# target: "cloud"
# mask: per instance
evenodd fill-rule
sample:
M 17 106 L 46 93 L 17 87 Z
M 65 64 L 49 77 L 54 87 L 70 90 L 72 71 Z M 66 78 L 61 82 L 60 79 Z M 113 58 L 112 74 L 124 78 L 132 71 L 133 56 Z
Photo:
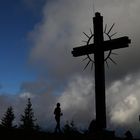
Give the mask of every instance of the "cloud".
M 66 0 L 60 0 L 58 1 L 48 2 L 44 8 L 42 21 L 38 24 L 32 32 L 30 32 L 30 36 L 33 42 L 33 46 L 30 57 L 31 62 L 36 64 L 38 69 L 39 69 L 45 73 L 45 75 L 47 70 L 48 75 L 57 79 L 62 80 L 71 76 L 78 73 L 87 75 L 91 75 L 89 70 L 84 73 L 82 73 L 82 69 L 83 69 L 87 62 L 81 62 L 81 60 L 86 57 L 77 58 L 73 58 L 71 52 L 74 47 L 78 46 L 83 45 L 82 40 L 87 40 L 87 37 L 82 33 L 83 31 L 90 35 L 90 28 L 92 28 L 92 18 L 93 16 L 92 11 L 91 0 L 87 1 L 81 0 L 82 1 L 77 0 L 73 2 Z M 118 32 L 117 37 L 125 36 L 128 35 L 132 41 L 132 42 L 129 48 L 121 49 L 114 51 L 120 55 L 114 56 L 112 54 L 112 58 L 119 64 L 115 66 L 108 60 L 109 64 L 111 68 L 108 70 L 106 70 L 107 75 L 110 75 L 109 80 L 113 81 L 122 78 L 131 73 L 138 72 L 140 70 L 139 65 L 139 51 L 140 51 L 138 46 L 139 42 L 138 36 L 140 34 L 138 30 L 140 21 L 137 17 L 138 17 L 140 1 L 122 1 L 122 0 L 116 1 L 105 0 L 102 4 L 100 1 L 95 1 L 95 7 L 104 17 L 104 24 L 108 23 L 108 29 L 115 21 L 116 25 L 111 33 Z M 131 57 L 131 63 L 129 60 Z M 107 81 L 108 83 L 108 76 Z
M 22 3 L 29 9 L 35 12 L 36 11 L 38 11 L 42 9 L 43 8 L 43 4 L 44 6 L 47 1 L 48 0 L 38 0 L 40 1 L 36 0 L 21 0 L 21 4 Z
M 37 118 L 37 122 L 41 127 L 43 129 L 53 129 L 55 124 L 54 120 L 53 111 L 53 110 L 55 106 L 56 101 L 56 97 L 51 94 L 47 93 L 45 93 L 41 95 L 35 95 L 32 93 L 22 93 L 18 95 L 10 95 L 4 96 L 6 95 L 0 95 L 0 101 L 1 106 L 0 115 L 0 119 L 2 118 L 6 110 L 9 106 L 12 106 L 14 110 L 14 113 L 16 117 L 14 121 L 15 124 L 18 125 L 20 124 L 20 120 L 21 114 L 23 114 L 27 103 L 27 99 L 30 98 L 31 98 L 32 105 L 35 116 L 36 120 Z
M 34 107 L 37 118 L 38 121 L 42 128 L 47 129 L 52 129 L 55 125 L 53 111 L 55 107 L 57 102 L 60 102 L 61 104 L 62 111 L 64 115 L 62 118 L 62 127 L 67 120 L 69 121 L 73 120 L 77 126 L 81 127 L 79 128 L 84 128 L 88 127 L 89 123 L 93 118 L 92 119 L 93 115 L 95 119 L 94 99 L 93 95 L 94 95 L 93 87 L 94 89 L 93 83 L 93 79 L 92 79 L 88 77 L 75 76 L 77 77 L 72 77 L 70 81 L 65 84 L 65 87 L 60 91 L 48 90 L 46 87 L 45 90 L 41 90 L 43 89 L 41 85 L 39 84 L 43 82 L 39 82 L 25 83 L 23 84 L 27 86 L 22 86 L 21 94 L 18 95 L 19 100 L 26 101 L 28 97 L 30 97 Z M 36 92 L 36 91 L 40 91 L 41 92 Z M 30 86 L 31 84 L 31 88 L 29 88 Z M 31 92 L 26 92 L 29 91 Z M 91 104 L 88 103 L 90 102 Z
M 131 118 L 134 114 L 134 113 L 138 112 L 139 107 L 138 106 L 138 101 L 136 97 L 134 96 L 136 95 L 129 95 L 129 96 L 125 98 L 123 102 L 121 102 L 115 106 L 114 110 L 112 110 L 112 111 L 111 115 L 112 113 L 111 121 L 122 124 L 124 123 L 128 123 L 128 120 L 130 116 Z
M 108 0 L 104 6 L 102 7 L 98 7 L 102 12 L 104 16 L 104 21 L 109 25 L 112 23 L 110 22 L 115 22 L 114 32 L 117 32 L 117 36 L 115 37 L 128 36 L 129 36 L 131 40 L 131 43 L 129 48 L 124 49 L 120 49 L 116 51 L 115 52 L 119 54 L 116 58 L 116 56 L 114 57 L 113 55 L 113 59 L 117 62 L 118 66 L 116 67 L 115 65 L 115 67 L 111 65 L 111 70 L 106 74 L 110 75 L 111 79 L 110 77 L 111 80 L 115 79 L 119 79 L 123 77 L 132 73 L 135 73 L 140 71 L 139 54 L 140 49 L 139 46 L 139 35 L 140 33 L 138 29 L 139 27 L 140 21 L 138 17 L 140 2 L 140 1 L 135 0 L 133 1 L 128 1 L 124 0 L 124 1 L 121 0 L 112 2 Z M 131 61 L 128 60 L 132 59 L 131 60 Z
M 93 87 L 94 89 L 93 83 L 93 79 L 87 78 L 89 77 L 85 77 L 77 76 L 79 77 L 75 77 L 70 81 L 61 95 L 58 100 L 62 105 L 63 111 L 65 116 L 64 121 L 65 122 L 68 120 L 73 120 L 76 124 L 77 125 L 82 128 L 87 128 L 90 122 L 94 117 L 95 119 L 95 107 L 94 94 Z
M 7 107 L 13 105 L 16 117 L 15 123 L 18 124 L 19 122 L 20 116 L 23 112 L 27 102 L 27 98 L 30 97 L 33 105 L 34 112 L 38 122 L 43 129 L 48 129 L 53 131 L 55 127 L 55 123 L 54 116 L 53 112 L 57 102 L 60 102 L 63 115 L 61 119 L 61 126 L 63 127 L 64 123 L 68 120 L 69 121 L 73 120 L 77 126 L 81 129 L 87 129 L 89 124 L 93 118 L 95 120 L 95 109 L 94 86 L 94 79 L 90 77 L 84 76 L 80 76 L 72 77 L 67 83 L 64 89 L 57 93 L 53 91 L 49 92 L 45 91 L 40 93 L 35 93 L 30 91 L 30 93 L 23 92 L 19 93 L 21 94 L 8 96 L 0 95 L 1 110 L 0 111 L 0 119 L 5 111 Z M 108 129 L 115 130 L 116 134 L 123 135 L 125 131 L 129 129 L 133 132 L 134 136 L 139 136 L 139 122 L 138 118 L 139 118 L 140 94 L 139 95 L 140 87 L 140 74 L 130 75 L 119 81 L 113 82 L 110 87 L 106 89 L 107 113 L 107 124 Z M 37 82 L 36 81 L 35 86 Z M 42 89 L 42 87 L 39 88 Z
M 22 93 L 19 97 L 21 98 L 25 98 L 28 99 L 29 98 L 33 98 L 34 97 L 31 93 L 27 92 L 24 92 L 26 93 Z
M 88 10 L 87 8 L 86 12 L 82 9 L 86 9 L 86 7 L 89 7 L 89 3 L 83 1 L 82 3 L 78 0 L 74 2 L 68 1 L 59 0 L 59 2 L 56 2 L 48 4 L 44 9 L 44 17 L 41 23 L 35 29 L 31 34 L 32 37 L 34 42 L 34 47 L 32 50 L 31 55 L 31 59 L 33 63 L 38 63 L 43 70 L 45 69 L 51 76 L 56 78 L 63 79 L 64 79 L 78 72 L 79 73 L 83 67 L 77 60 L 73 58 L 71 54 L 72 48 L 77 46 L 81 44 L 82 45 L 81 41 L 82 37 L 82 31 L 88 29 L 85 27 L 90 27 L 90 22 L 89 24 L 88 17 L 89 17 L 90 20 L 90 14 L 88 15 Z M 88 38 L 86 38 L 83 34 L 83 40 Z
M 20 91 L 22 93 L 30 93 L 30 92 L 35 94 L 39 94 L 49 91 L 47 92 L 52 92 L 50 90 L 52 89 L 52 85 L 51 87 L 50 83 L 48 83 L 48 82 L 44 80 L 39 79 L 35 81 L 32 81 L 24 82 L 21 84 Z
M 27 82 L 25 87 L 24 85 L 24 90 L 22 90 L 20 94 L 14 95 L 7 95 L 9 96 L 0 95 L 1 107 L 0 114 L 0 118 L 2 118 L 2 116 L 6 110 L 8 106 L 13 106 L 15 115 L 16 115 L 15 124 L 19 125 L 20 119 L 20 115 L 22 114 L 27 103 L 27 99 L 30 98 L 32 103 L 35 115 L 40 126 L 44 129 L 48 129 L 53 131 L 53 128 L 55 128 L 55 121 L 53 112 L 57 102 L 60 102 L 63 114 L 64 114 L 62 118 L 62 127 L 67 120 L 69 121 L 73 120 L 78 127 L 83 128 L 88 127 L 89 123 L 92 119 L 92 118 L 95 114 L 93 107 L 94 106 L 93 97 L 93 81 L 87 77 L 84 77 L 84 81 L 82 77 L 78 76 L 76 77 L 71 78 L 70 82 L 67 83 L 65 89 L 63 89 L 62 93 L 56 94 L 56 92 L 52 91 L 48 92 L 48 90 L 44 90 L 42 91 L 42 87 L 37 86 L 38 82 L 29 83 L 29 87 Z M 24 92 L 28 90 L 30 85 L 33 85 L 30 87 L 38 87 L 38 91 L 42 92 L 38 92 L 34 93 L 34 88 L 30 88 L 30 92 Z M 89 102 L 93 103 L 90 106 Z
M 126 77 L 120 81 L 116 81 L 112 83 L 112 84 L 107 90 L 107 103 L 108 121 L 108 127 L 111 127 L 115 129 L 118 134 L 119 130 L 118 129 L 122 130 L 121 134 L 123 134 L 124 131 L 128 129 L 132 130 L 132 131 L 134 135 L 139 137 L 139 131 L 138 133 L 139 127 L 139 115 L 140 97 L 140 74 L 135 74 L 137 75 L 130 75 Z
M 54 0 L 52 1 L 47 1 L 43 8 L 43 14 L 42 21 L 35 26 L 34 30 L 29 33 L 29 36 L 32 41 L 32 48 L 30 54 L 30 61 L 31 63 L 43 78 L 31 82 L 27 81 L 22 83 L 19 95 L 9 96 L 0 95 L 0 107 L 1 105 L 0 115 L 2 115 L 4 111 L 9 105 L 13 105 L 17 118 L 16 122 L 19 122 L 20 115 L 23 111 L 26 104 L 26 98 L 30 97 L 35 111 L 35 115 L 40 125 L 44 128 L 53 128 L 55 126 L 55 122 L 53 112 L 55 106 L 57 102 L 61 103 L 63 114 L 62 120 L 63 124 L 67 120 L 74 120 L 79 127 L 87 127 L 92 119 L 95 118 L 94 83 L 94 72 L 91 72 L 89 69 L 83 72 L 82 70 L 86 64 L 86 62 L 80 62 L 85 57 L 79 58 L 73 58 L 71 54 L 72 47 L 83 45 L 82 40 L 87 40 L 87 37 L 82 33 L 83 31 L 90 35 L 90 28 L 92 28 L 92 5 L 91 7 L 92 0 L 87 1 L 83 0 L 76 0 L 72 1 L 66 0 Z M 139 115 L 140 97 L 139 93 L 140 89 L 139 58 L 140 60 L 139 37 L 139 27 L 140 21 L 138 17 L 140 2 L 135 0 L 134 1 L 118 0 L 104 0 L 103 2 L 95 1 L 95 7 L 104 17 L 104 22 L 108 24 L 108 29 L 113 22 L 117 23 L 113 30 L 118 31 L 117 37 L 128 35 L 132 39 L 132 43 L 129 48 L 116 51 L 119 55 L 111 57 L 119 64 L 115 66 L 109 63 L 111 69 L 106 69 L 106 81 L 107 89 L 106 87 L 107 103 L 107 114 L 108 128 L 116 130 L 118 132 L 118 128 L 124 132 L 125 130 L 133 128 L 135 136 L 138 135 L 138 128 L 139 123 L 137 117 Z M 34 4 L 32 0 L 26 4 Z
M 22 87 L 21 93 L 20 93 L 16 95 L 10 95 L 4 96 L 6 95 L 0 95 L 1 110 L 0 111 L 0 117 L 1 119 L 3 115 L 6 110 L 8 106 L 13 106 L 16 118 L 14 123 L 18 125 L 20 122 L 20 115 L 23 114 L 25 108 L 27 103 L 27 99 L 30 98 L 33 106 L 34 113 L 38 123 L 41 127 L 43 129 L 53 130 L 55 127 L 55 121 L 53 112 L 57 102 L 60 102 L 63 115 L 61 122 L 61 126 L 63 127 L 67 120 L 69 121 L 73 120 L 78 127 L 82 129 L 86 129 L 93 118 L 93 115 L 95 119 L 94 98 L 94 94 L 93 87 L 94 89 L 93 83 L 93 79 L 86 77 L 77 76 L 72 78 L 71 79 L 66 85 L 62 92 L 57 94 L 57 93 L 51 90 L 48 93 L 48 90 L 42 90 L 42 86 L 37 86 L 41 84 L 38 82 L 29 83 L 29 87 L 28 85 L 27 87 L 28 83 L 26 83 L 26 86 Z M 38 87 L 38 91 L 42 91 L 40 92 L 35 92 L 34 94 L 35 89 L 33 88 L 32 87 Z M 31 86 L 32 84 L 31 88 L 29 89 L 30 84 Z M 24 92 L 28 90 L 29 92 Z

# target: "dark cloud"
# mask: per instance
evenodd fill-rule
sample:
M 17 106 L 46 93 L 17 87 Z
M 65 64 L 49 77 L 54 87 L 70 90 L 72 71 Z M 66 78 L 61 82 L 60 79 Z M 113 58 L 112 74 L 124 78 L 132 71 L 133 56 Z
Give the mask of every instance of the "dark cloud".
M 67 78 L 77 73 L 81 73 L 83 75 L 82 69 L 87 63 L 81 62 L 82 58 L 73 58 L 71 54 L 72 48 L 81 45 L 83 45 L 82 40 L 88 40 L 82 33 L 83 31 L 89 34 L 89 30 L 92 26 L 92 15 L 90 11 L 91 7 L 91 1 L 87 2 L 79 1 L 72 2 L 64 1 L 60 0 L 59 3 L 48 3 L 44 9 L 44 17 L 42 23 L 32 32 L 32 36 L 34 39 L 34 47 L 31 53 L 31 59 L 35 62 L 39 63 L 40 68 L 45 69 L 51 76 L 56 78 L 63 79 Z M 112 32 L 118 32 L 117 37 L 125 36 L 128 35 L 132 42 L 129 48 L 122 49 L 115 51 L 119 55 L 111 57 L 117 62 L 117 66 L 112 65 L 109 61 L 110 66 L 110 70 L 106 70 L 108 71 L 111 78 L 111 81 L 116 79 L 125 77 L 127 74 L 132 73 L 139 71 L 139 46 L 138 48 L 139 41 L 138 37 L 139 33 L 137 29 L 140 21 L 137 17 L 139 12 L 138 11 L 138 6 L 140 3 L 136 1 L 131 2 L 123 1 L 112 1 L 109 0 L 105 1 L 106 4 L 98 2 L 95 1 L 95 6 L 101 11 L 104 18 L 104 23 L 108 23 L 108 30 L 111 25 L 115 22 L 116 24 Z M 87 74 L 90 74 L 87 70 Z M 131 57 L 131 62 L 129 61 Z
M 59 102 L 61 103 L 61 108 L 63 113 L 62 122 L 62 127 L 67 120 L 69 121 L 73 120 L 78 127 L 82 129 L 84 128 L 86 129 L 93 118 L 95 118 L 95 112 L 94 89 L 94 83 L 92 78 L 87 77 L 83 77 L 79 76 L 71 78 L 61 93 L 57 94 L 53 92 L 49 92 L 45 91 L 39 94 L 33 93 L 34 89 L 30 89 L 30 92 L 23 92 L 17 95 L 13 96 L 7 96 L 1 95 L 0 98 L 1 108 L 0 112 L 1 118 L 4 113 L 7 107 L 13 105 L 16 116 L 15 124 L 19 124 L 20 114 L 22 114 L 27 102 L 27 98 L 31 98 L 32 103 L 36 118 L 41 127 L 45 129 L 53 130 L 55 126 L 55 122 L 53 113 L 56 103 Z M 116 81 L 106 90 L 107 100 L 106 98 L 107 104 L 107 115 L 108 129 L 115 130 L 117 135 L 119 134 L 123 135 L 123 134 L 128 128 L 133 129 L 132 133 L 136 136 L 139 136 L 138 130 L 139 126 L 139 122 L 138 118 L 139 114 L 140 94 L 139 95 L 140 87 L 140 74 L 130 75 L 125 78 L 121 80 Z M 35 86 L 39 87 L 36 81 Z M 28 91 L 28 85 L 27 88 Z M 42 89 L 42 87 L 39 88 Z
M 23 82 L 21 85 L 20 91 L 23 92 L 27 92 L 36 94 L 40 94 L 48 91 L 48 93 L 51 89 L 51 86 L 45 81 L 33 81 L 31 82 Z
M 3 108 L 11 104 L 15 106 L 15 112 L 20 116 L 18 112 L 22 112 L 27 98 L 31 97 L 37 118 L 42 127 L 47 128 L 53 128 L 54 122 L 53 110 L 57 101 L 61 102 L 62 108 L 64 115 L 62 119 L 63 124 L 67 120 L 74 120 L 79 127 L 87 127 L 91 119 L 95 117 L 94 84 L 94 71 L 87 70 L 83 72 L 82 70 L 86 64 L 86 62 L 81 62 L 82 58 L 73 58 L 71 54 L 72 48 L 81 45 L 83 45 L 82 40 L 87 40 L 87 37 L 82 34 L 83 31 L 89 34 L 92 26 L 92 0 L 87 1 L 83 0 L 76 0 L 72 1 L 66 0 L 47 1 L 43 8 L 43 14 L 42 21 L 36 25 L 35 29 L 29 34 L 32 39 L 33 45 L 30 55 L 30 63 L 33 64 L 40 75 L 40 72 L 43 78 L 30 82 L 24 82 L 21 86 L 21 93 L 14 98 L 6 98 L 1 95 L 0 98 Z M 133 128 L 136 137 L 138 134 L 138 122 L 137 117 L 139 113 L 139 104 L 140 78 L 139 73 L 140 69 L 139 64 L 140 57 L 139 38 L 140 33 L 139 28 L 140 22 L 139 15 L 140 11 L 139 10 L 140 2 L 135 0 L 134 1 L 122 0 L 106 0 L 102 1 L 95 1 L 95 9 L 100 12 L 101 12 L 104 17 L 104 22 L 108 24 L 108 29 L 115 22 L 116 24 L 112 32 L 118 32 L 117 37 L 125 36 L 127 35 L 131 38 L 132 42 L 129 48 L 114 51 L 120 55 L 111 57 L 116 61 L 118 65 L 114 65 L 109 61 L 110 68 L 106 70 L 106 81 L 107 89 L 106 87 L 107 101 L 107 111 L 108 129 L 115 129 L 117 133 L 121 130 L 122 134 L 127 128 Z M 28 4 L 34 4 L 33 1 L 28 1 Z

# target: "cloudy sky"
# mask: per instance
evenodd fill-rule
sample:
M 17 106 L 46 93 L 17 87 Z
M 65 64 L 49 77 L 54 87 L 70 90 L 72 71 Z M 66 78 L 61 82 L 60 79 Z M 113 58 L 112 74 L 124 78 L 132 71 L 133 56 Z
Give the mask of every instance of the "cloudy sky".
M 76 125 L 81 128 L 87 128 L 91 120 L 95 117 L 94 84 L 94 69 L 91 71 L 89 66 L 84 72 L 83 69 L 87 62 L 87 61 L 81 62 L 84 57 L 78 58 L 73 58 L 71 54 L 72 48 L 78 46 L 86 44 L 82 40 L 87 40 L 87 37 L 82 33 L 84 32 L 90 35 L 90 28 L 93 28 L 92 18 L 98 10 L 104 18 L 104 25 L 107 24 L 107 30 L 114 23 L 116 24 L 110 34 L 117 33 L 113 38 L 124 36 L 129 36 L 131 43 L 128 48 L 113 51 L 119 55 L 112 55 L 113 60 L 118 64 L 116 66 L 109 61 L 109 70 L 106 65 L 106 89 L 107 115 L 108 129 L 115 130 L 117 134 L 123 134 L 126 130 L 130 129 L 136 137 L 140 137 L 138 134 L 140 127 L 139 119 L 140 109 L 140 56 L 139 54 L 140 50 L 139 46 L 140 42 L 140 32 L 139 27 L 140 23 L 140 19 L 139 15 L 140 11 L 140 0 L 93 0 L 21 0 L 1 0 L 0 4 L 0 76 L 0 117 L 2 116 L 8 106 L 12 105 L 14 108 L 17 122 L 25 106 L 27 98 L 30 97 L 32 101 L 38 123 L 43 127 L 51 129 L 55 125 L 53 113 L 53 109 L 58 101 L 61 102 L 63 113 L 62 122 L 74 120 Z

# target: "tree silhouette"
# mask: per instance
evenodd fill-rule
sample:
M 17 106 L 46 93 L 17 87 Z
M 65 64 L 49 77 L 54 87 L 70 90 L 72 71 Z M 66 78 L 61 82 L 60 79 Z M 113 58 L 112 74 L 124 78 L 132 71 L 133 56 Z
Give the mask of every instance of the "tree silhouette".
M 35 123 L 37 119 L 35 119 L 33 110 L 32 105 L 30 98 L 28 98 L 28 102 L 24 111 L 24 115 L 21 115 L 21 117 L 20 122 L 21 120 L 20 128 L 28 130 L 36 130 L 40 127 Z
M 13 121 L 15 118 L 14 111 L 13 113 L 13 109 L 10 105 L 10 108 L 9 106 L 7 110 L 4 115 L 4 116 L 1 120 L 1 122 L 2 120 L 1 125 L 7 128 L 13 128 L 16 126 L 13 126 Z

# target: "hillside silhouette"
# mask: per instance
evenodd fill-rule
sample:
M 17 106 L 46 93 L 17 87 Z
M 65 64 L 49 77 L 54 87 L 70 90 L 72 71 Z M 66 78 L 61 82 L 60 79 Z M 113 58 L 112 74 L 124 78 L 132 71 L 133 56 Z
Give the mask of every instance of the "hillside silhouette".
M 61 103 L 57 103 L 56 106 L 56 108 L 54 110 L 54 116 L 56 120 L 56 127 L 54 128 L 54 132 L 51 132 L 40 129 L 41 127 L 37 124 L 37 120 L 34 115 L 34 112 L 32 106 L 31 100 L 32 99 L 28 98 L 26 106 L 23 113 L 21 116 L 19 125 L 13 125 L 13 122 L 15 118 L 14 111 L 14 110 L 11 106 L 7 108 L 7 109 L 4 115 L 1 120 L 0 129 L 0 134 L 2 138 L 7 139 L 17 140 L 22 139 L 29 139 L 40 140 L 38 139 L 45 140 L 58 140 L 56 139 L 65 140 L 77 139 L 84 140 L 106 140 L 104 139 L 111 140 L 133 140 L 133 136 L 131 132 L 129 130 L 125 133 L 123 138 L 116 137 L 114 131 L 102 130 L 100 130 L 96 129 L 96 120 L 93 120 L 90 124 L 88 129 L 87 127 L 87 130 L 81 132 L 76 126 L 74 122 L 74 121 L 69 122 L 68 120 L 65 125 L 61 127 L 60 126 L 60 119 L 63 114 L 61 111 L 60 104 Z
M 108 132 L 99 132 L 95 134 L 96 133 L 91 134 L 85 133 L 81 133 L 77 131 L 76 132 L 72 131 L 67 132 L 65 131 L 61 133 L 53 133 L 42 131 L 32 130 L 28 130 L 16 128 L 8 128 L 0 127 L 0 133 L 2 138 L 7 139 L 17 140 L 21 139 L 25 139 L 46 140 L 58 140 L 56 139 L 65 140 L 70 140 L 74 139 L 81 140 L 112 140 L 133 140 L 133 139 L 129 134 L 123 138 L 115 137 L 115 135 L 108 134 L 110 133 Z M 136 140 L 135 138 L 134 140 Z

